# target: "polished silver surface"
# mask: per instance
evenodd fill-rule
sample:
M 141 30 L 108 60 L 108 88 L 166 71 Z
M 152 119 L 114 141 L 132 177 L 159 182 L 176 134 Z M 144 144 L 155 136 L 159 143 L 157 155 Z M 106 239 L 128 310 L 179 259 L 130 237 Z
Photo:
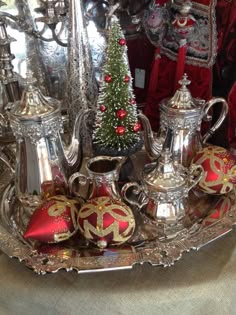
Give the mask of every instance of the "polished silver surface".
M 187 167 L 190 165 L 192 159 L 206 141 L 220 126 L 226 117 L 228 110 L 227 102 L 222 98 L 214 98 L 207 102 L 203 100 L 192 98 L 189 89 L 186 87 L 192 82 L 187 79 L 186 73 L 179 82 L 181 84 L 181 88 L 176 92 L 172 98 L 164 99 L 160 104 L 160 113 L 161 135 L 165 134 L 165 139 L 155 139 L 152 133 L 149 122 L 142 113 L 140 118 L 144 126 L 144 132 L 145 146 L 147 151 L 151 157 L 158 157 L 161 151 L 160 148 L 160 143 L 162 143 L 163 147 L 167 146 L 175 158 L 177 160 L 183 165 Z M 203 137 L 202 137 L 200 132 L 202 120 L 212 120 L 209 112 L 213 105 L 218 103 L 222 103 L 222 108 L 219 118 Z
M 76 270 L 79 273 L 89 273 L 103 271 L 126 269 L 131 269 L 134 265 L 148 263 L 154 266 L 171 266 L 182 257 L 184 253 L 188 253 L 191 250 L 197 250 L 231 231 L 236 222 L 236 205 L 234 193 L 222 196 L 216 196 L 202 195 L 200 199 L 194 195 L 190 194 L 190 207 L 186 217 L 186 222 L 185 227 L 171 239 L 166 239 L 163 234 L 163 226 L 151 220 L 136 209 L 133 209 L 136 219 L 137 229 L 131 240 L 125 246 L 109 248 L 103 250 L 93 247 L 82 240 L 80 235 L 74 236 L 70 241 L 57 244 L 42 244 L 31 242 L 24 240 L 22 236 L 29 218 L 15 196 L 15 189 L 14 184 L 10 182 L 12 178 L 6 168 L 2 173 L 0 180 L 0 194 L 1 198 L 0 211 L 0 250 L 10 257 L 16 257 L 28 267 L 38 274 L 55 273 L 62 269 L 68 271 Z M 140 153 L 135 156 L 134 161 L 136 164 L 134 177 L 130 179 L 136 179 L 140 176 L 142 164 L 145 158 Z M 194 256 L 189 256 L 189 264 Z
M 68 110 L 71 122 L 73 123 L 78 112 L 82 109 L 95 109 L 97 96 L 97 87 L 95 79 L 95 75 L 93 70 L 92 59 L 89 45 L 88 36 L 83 14 L 83 7 L 82 0 L 70 0 L 69 21 L 69 31 L 68 54 L 68 83 L 67 87 L 68 99 Z
M 69 7 L 69 23 L 68 27 L 69 31 L 68 38 L 68 59 L 67 72 L 68 76 L 66 94 L 65 102 L 69 119 L 69 127 L 72 128 L 78 112 L 90 109 L 95 111 L 98 92 L 98 87 L 95 78 L 95 74 L 92 61 L 92 57 L 84 15 L 82 0 L 71 0 Z M 83 123 L 83 128 L 81 128 L 81 135 L 83 146 L 84 155 L 88 156 L 92 156 L 92 143 L 91 138 L 92 126 L 94 122 L 94 116 L 91 111 L 87 118 Z
M 33 207 L 38 205 L 41 201 L 42 197 L 47 196 L 58 190 L 62 193 L 66 193 L 67 189 L 67 182 L 68 178 L 74 171 L 78 169 L 82 161 L 80 130 L 81 123 L 87 114 L 87 111 L 80 112 L 77 116 L 74 127 L 71 143 L 66 151 L 63 145 L 60 134 L 63 130 L 63 123 L 60 111 L 60 104 L 57 100 L 44 96 L 39 89 L 33 85 L 34 79 L 28 77 L 28 84 L 23 92 L 21 101 L 15 103 L 13 108 L 8 113 L 9 119 L 17 142 L 16 153 L 15 182 L 16 190 L 16 194 L 20 201 L 26 206 Z

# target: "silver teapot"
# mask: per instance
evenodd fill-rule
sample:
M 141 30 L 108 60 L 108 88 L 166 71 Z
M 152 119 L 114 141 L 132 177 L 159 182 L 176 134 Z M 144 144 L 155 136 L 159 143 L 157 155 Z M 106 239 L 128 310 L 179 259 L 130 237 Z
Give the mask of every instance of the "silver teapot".
M 222 98 L 212 98 L 210 101 L 206 102 L 204 100 L 192 98 L 190 91 L 187 87 L 191 82 L 187 79 L 187 75 L 185 74 L 180 82 L 181 88 L 176 91 L 175 95 L 171 98 L 164 99 L 160 104 L 160 135 L 155 140 L 149 121 L 146 116 L 139 112 L 139 117 L 142 122 L 144 129 L 144 142 L 147 153 L 152 158 L 157 158 L 165 147 L 169 148 L 173 156 L 183 165 L 187 167 L 190 165 L 192 159 L 195 155 L 209 138 L 220 126 L 224 120 L 228 112 L 228 103 Z M 206 134 L 202 137 L 200 132 L 201 126 L 203 120 L 207 121 L 212 120 L 209 111 L 215 103 L 222 103 L 222 109 L 219 118 L 212 127 L 208 130 Z
M 9 120 L 14 134 L 16 138 L 16 154 L 15 183 L 16 195 L 21 202 L 25 206 L 35 207 L 40 203 L 42 198 L 59 193 L 64 193 L 67 188 L 67 181 L 70 175 L 79 168 L 82 161 L 82 155 L 79 132 L 80 128 L 80 124 L 86 115 L 86 111 L 80 112 L 76 119 L 73 132 L 71 143 L 67 150 L 64 149 L 60 134 L 63 130 L 63 122 L 60 110 L 60 102 L 54 99 L 44 96 L 39 89 L 34 85 L 35 81 L 30 73 L 28 73 L 27 84 L 20 101 L 15 102 L 13 107 L 8 113 Z
M 179 224 L 184 217 L 189 207 L 188 196 L 189 192 L 200 180 L 203 174 L 203 168 L 199 165 L 192 165 L 190 169 L 185 168 L 180 164 L 173 160 L 169 150 L 165 148 L 162 152 L 158 161 L 145 166 L 142 175 L 141 185 L 135 182 L 131 182 L 124 185 L 122 189 L 122 195 L 129 204 L 136 206 L 140 209 L 145 206 L 145 212 L 147 216 L 159 223 L 163 223 L 169 225 L 174 225 Z M 138 198 L 134 197 L 138 194 Z

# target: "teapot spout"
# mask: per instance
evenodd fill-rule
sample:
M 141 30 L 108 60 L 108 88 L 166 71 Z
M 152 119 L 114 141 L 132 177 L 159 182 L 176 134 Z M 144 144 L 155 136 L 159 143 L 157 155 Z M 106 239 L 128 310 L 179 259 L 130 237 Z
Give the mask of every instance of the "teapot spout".
M 161 139 L 157 138 L 158 139 L 154 139 L 154 135 L 152 130 L 151 127 L 149 120 L 143 113 L 139 112 L 138 115 L 138 117 L 141 121 L 143 126 L 144 138 L 144 145 L 147 153 L 151 159 L 155 159 L 159 157 L 163 147 L 163 143 L 162 143 Z
M 67 164 L 69 169 L 69 173 L 71 174 L 75 171 L 79 169 L 81 165 L 83 156 L 82 144 L 81 133 L 81 128 L 83 123 L 87 118 L 91 110 L 81 110 L 76 117 L 75 122 L 73 128 L 73 130 L 71 142 L 66 152 L 66 156 Z

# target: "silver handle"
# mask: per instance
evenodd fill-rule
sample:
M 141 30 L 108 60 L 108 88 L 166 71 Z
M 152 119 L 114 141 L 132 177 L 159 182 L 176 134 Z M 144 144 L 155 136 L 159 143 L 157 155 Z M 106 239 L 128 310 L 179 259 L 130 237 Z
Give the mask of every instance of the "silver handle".
M 201 166 L 202 165 L 192 164 L 190 168 L 190 173 L 189 177 L 190 186 L 188 187 L 188 191 L 190 191 L 201 179 L 203 175 L 204 171 L 203 167 Z M 196 173 L 197 170 L 197 175 Z
M 208 139 L 208 138 L 212 136 L 212 135 L 221 125 L 226 117 L 228 113 L 228 105 L 225 99 L 223 98 L 213 98 L 205 104 L 204 113 L 205 120 L 209 121 L 209 117 L 208 113 L 210 109 L 214 104 L 218 103 L 222 103 L 222 108 L 221 113 L 218 119 L 215 123 L 203 137 L 202 142 L 205 143 Z
M 144 187 L 135 182 L 129 182 L 131 183 L 127 183 L 122 187 L 121 192 L 122 196 L 124 199 L 126 201 L 131 205 L 138 207 L 138 209 L 140 209 L 149 202 L 148 201 L 148 200 L 141 202 L 134 200 L 127 196 L 127 194 L 128 190 L 132 188 L 132 193 L 134 193 L 136 195 L 140 195 L 141 192 L 145 193 L 145 191 Z
M 89 181 L 90 183 L 90 178 L 89 178 L 86 176 L 78 172 L 77 172 L 73 174 L 72 174 L 69 179 L 68 181 L 69 191 L 70 189 L 70 194 L 72 194 L 72 193 L 76 195 L 76 196 L 80 198 L 84 199 L 86 199 L 79 194 L 79 193 L 74 191 L 73 186 L 74 181 L 78 178 L 78 181 L 80 185 L 85 186 Z

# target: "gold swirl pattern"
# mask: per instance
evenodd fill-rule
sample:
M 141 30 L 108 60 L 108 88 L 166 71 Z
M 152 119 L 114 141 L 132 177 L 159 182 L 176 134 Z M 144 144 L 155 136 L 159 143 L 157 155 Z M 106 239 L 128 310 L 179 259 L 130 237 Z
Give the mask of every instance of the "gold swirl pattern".
M 235 181 L 234 177 L 236 176 L 236 167 L 235 162 L 227 153 L 229 152 L 225 149 L 220 147 L 214 146 L 210 146 L 198 152 L 197 156 L 194 160 L 194 163 L 198 164 L 203 166 L 207 159 L 209 162 L 209 170 L 205 170 L 205 171 L 199 183 L 199 187 L 203 189 L 206 193 L 213 194 L 217 193 L 219 194 L 223 194 L 227 193 L 232 190 L 234 186 L 233 183 Z M 208 180 L 209 174 L 212 174 L 212 177 L 216 177 L 213 175 L 217 175 L 217 178 L 212 178 L 212 180 Z
M 78 225 L 80 230 L 87 239 L 91 240 L 95 237 L 92 236 L 95 235 L 100 238 L 105 237 L 111 233 L 113 233 L 113 238 L 112 242 L 118 244 L 126 242 L 131 236 L 134 230 L 135 226 L 135 222 L 133 214 L 130 208 L 123 203 L 117 200 L 114 200 L 108 197 L 99 197 L 93 199 L 89 201 L 81 208 L 79 212 L 79 216 Z M 107 212 L 115 220 L 107 228 L 103 229 L 104 220 L 104 216 Z M 97 216 L 96 226 L 88 220 L 91 214 L 96 214 Z M 120 223 L 127 222 L 128 224 L 127 228 L 121 233 L 119 231 Z M 119 210 L 123 215 L 117 213 L 115 210 Z M 81 219 L 83 223 L 83 228 L 80 224 Z

